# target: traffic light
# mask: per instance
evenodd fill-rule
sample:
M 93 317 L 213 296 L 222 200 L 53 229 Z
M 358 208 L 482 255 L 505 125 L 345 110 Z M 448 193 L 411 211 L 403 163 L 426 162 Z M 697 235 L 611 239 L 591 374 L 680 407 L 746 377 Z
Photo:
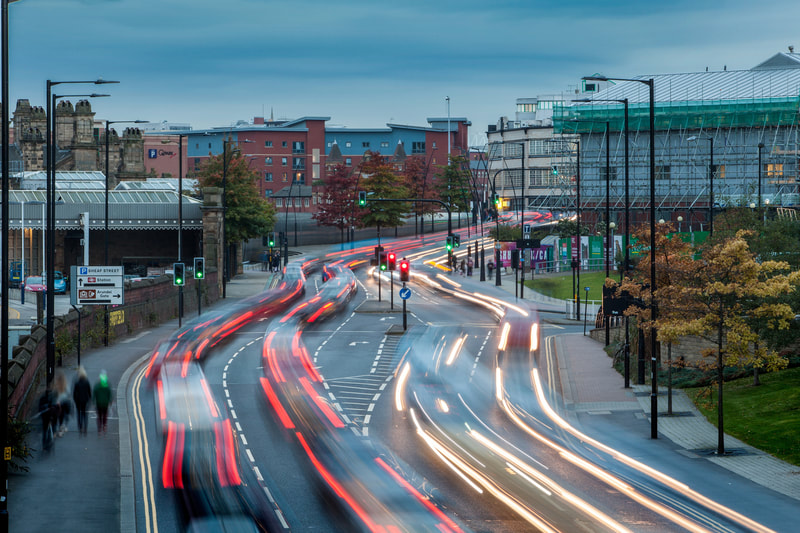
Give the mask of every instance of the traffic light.
M 558 176 L 558 169 L 557 165 L 552 165 L 551 171 L 553 176 Z
M 204 264 L 205 262 L 203 257 L 195 257 L 193 261 L 194 265 L 194 279 L 204 279 Z
M 366 196 L 366 191 L 359 191 L 358 196 L 358 204 L 361 208 L 362 207 L 366 206 L 367 201 Z
M 396 253 L 394 252 L 388 252 L 387 255 L 387 270 L 392 271 L 396 270 Z
M 497 207 L 501 206 L 500 205 L 500 197 L 498 193 L 494 193 L 493 196 L 493 204 Z
M 446 249 L 448 252 L 452 251 L 452 250 L 454 246 L 454 239 L 452 235 L 448 235 L 446 239 Z
M 270 232 L 268 235 L 268 246 L 271 248 L 275 246 L 275 234 L 274 232 Z
M 379 269 L 382 271 L 386 271 L 388 268 L 388 259 L 387 255 L 389 255 L 385 252 L 380 252 L 379 255 Z
M 184 263 L 179 263 L 175 262 L 173 266 L 173 286 L 185 286 L 185 267 Z
M 409 281 L 410 277 L 410 262 L 406 259 L 402 259 L 400 262 L 400 281 L 405 282 Z
M 457 234 L 453 236 L 454 246 L 454 247 L 459 248 L 461 243 L 460 239 L 460 235 L 457 235 Z

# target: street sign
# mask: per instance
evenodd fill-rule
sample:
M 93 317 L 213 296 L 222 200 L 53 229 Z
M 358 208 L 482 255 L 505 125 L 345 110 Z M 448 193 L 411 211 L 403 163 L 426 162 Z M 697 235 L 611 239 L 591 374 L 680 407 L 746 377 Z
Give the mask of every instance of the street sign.
M 541 245 L 541 239 L 530 239 L 526 238 L 524 239 L 517 239 L 516 244 L 517 248 L 522 249 L 530 249 L 539 248 Z
M 71 286 L 70 291 L 71 305 L 122 305 L 124 301 L 123 266 L 71 266 Z
M 401 299 L 406 300 L 410 298 L 411 294 L 411 289 L 409 288 L 405 287 L 401 289 L 400 288 L 399 294 L 401 298 Z
M 526 234 L 526 238 L 530 235 L 531 231 L 531 225 L 529 224 L 524 224 L 523 227 L 523 233 Z

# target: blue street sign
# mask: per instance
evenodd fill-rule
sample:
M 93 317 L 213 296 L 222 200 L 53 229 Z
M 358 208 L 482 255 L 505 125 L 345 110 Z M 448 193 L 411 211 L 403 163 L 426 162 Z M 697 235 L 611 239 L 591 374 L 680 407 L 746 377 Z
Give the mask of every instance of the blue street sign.
M 411 290 L 408 288 L 401 288 L 399 292 L 401 299 L 406 300 L 410 298 L 411 294 Z
M 149 159 L 153 159 L 157 158 L 158 153 L 157 149 L 148 149 L 148 157 Z

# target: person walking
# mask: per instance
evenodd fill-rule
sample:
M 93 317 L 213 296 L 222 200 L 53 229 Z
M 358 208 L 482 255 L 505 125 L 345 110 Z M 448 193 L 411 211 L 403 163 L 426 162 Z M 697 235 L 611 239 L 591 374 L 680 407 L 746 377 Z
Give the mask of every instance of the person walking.
M 67 424 L 71 410 L 71 399 L 68 391 L 67 378 L 63 371 L 59 370 L 55 375 L 54 383 L 55 385 L 56 400 L 59 408 L 56 428 L 58 437 L 63 436 L 67 431 Z
M 87 434 L 88 425 L 87 414 L 87 406 L 92 397 L 92 389 L 83 365 L 78 368 L 77 378 L 73 386 L 73 400 L 75 404 L 77 413 L 77 421 L 79 433 L 83 435 Z
M 55 391 L 52 387 L 53 386 L 49 384 L 39 400 L 39 416 L 42 422 L 42 449 L 46 452 L 51 450 L 54 443 L 54 440 L 59 408 Z
M 106 371 L 104 370 L 100 373 L 98 382 L 94 385 L 93 392 L 97 414 L 97 419 L 98 435 L 102 434 L 105 435 L 107 430 L 107 423 L 108 409 L 112 402 L 112 390 L 108 382 L 108 377 Z

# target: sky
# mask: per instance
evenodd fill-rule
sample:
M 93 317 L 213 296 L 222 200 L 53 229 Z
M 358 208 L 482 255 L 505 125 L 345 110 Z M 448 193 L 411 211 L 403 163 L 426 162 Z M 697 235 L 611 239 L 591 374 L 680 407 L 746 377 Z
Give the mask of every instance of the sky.
M 379 129 L 388 123 L 427 126 L 427 117 L 443 117 L 450 116 L 470 119 L 470 144 L 483 144 L 487 127 L 503 116 L 514 117 L 516 98 L 573 93 L 582 76 L 596 73 L 620 77 L 650 74 L 748 69 L 793 45 L 800 53 L 800 4 L 797 0 L 743 1 L 669 0 L 540 1 L 536 0 L 340 0 L 21 0 L 9 6 L 10 110 L 21 97 L 44 108 L 46 80 L 120 80 L 116 85 L 60 85 L 53 89 L 58 94 L 109 93 L 111 97 L 91 100 L 98 120 L 139 120 L 190 123 L 193 129 L 224 127 L 260 116 L 291 119 L 307 116 L 329 116 L 328 126 Z

